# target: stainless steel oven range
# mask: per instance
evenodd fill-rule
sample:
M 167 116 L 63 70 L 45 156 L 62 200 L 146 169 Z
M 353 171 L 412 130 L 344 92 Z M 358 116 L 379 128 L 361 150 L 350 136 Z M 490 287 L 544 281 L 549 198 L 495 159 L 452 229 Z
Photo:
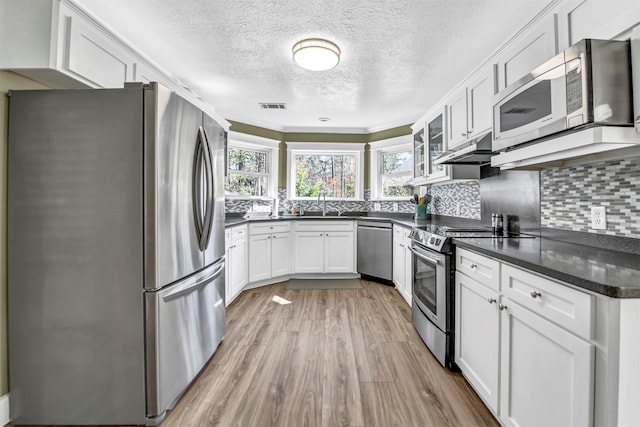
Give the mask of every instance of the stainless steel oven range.
M 450 239 L 444 236 L 445 228 L 432 226 L 426 226 L 413 229 L 410 234 L 411 244 L 410 250 L 413 254 L 412 301 L 412 321 L 418 333 L 432 353 L 442 365 L 449 369 L 455 369 L 453 357 L 454 335 L 454 287 L 453 278 L 455 270 Z
M 454 228 L 445 226 L 428 225 L 415 228 L 410 233 L 411 245 L 410 249 L 413 253 L 412 296 L 412 321 L 418 333 L 432 353 L 442 365 L 451 370 L 457 370 L 454 360 L 454 307 L 455 301 L 454 288 L 455 266 L 454 247 L 451 242 L 452 238 L 460 239 L 469 238 L 488 238 L 535 237 L 531 235 L 510 234 L 506 235 L 495 235 L 491 229 L 485 228 Z

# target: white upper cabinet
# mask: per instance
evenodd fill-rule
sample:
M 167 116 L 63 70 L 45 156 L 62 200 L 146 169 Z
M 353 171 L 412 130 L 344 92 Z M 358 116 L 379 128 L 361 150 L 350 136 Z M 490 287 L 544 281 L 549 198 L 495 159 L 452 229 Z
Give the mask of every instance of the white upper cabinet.
M 467 133 L 469 138 L 473 138 L 484 132 L 491 130 L 492 126 L 492 100 L 497 90 L 496 73 L 496 66 L 493 64 L 475 74 L 468 82 L 467 87 Z
M 449 147 L 450 148 L 455 147 L 466 141 L 469 135 L 468 131 L 467 116 L 467 109 L 468 97 L 467 88 L 463 87 L 454 93 L 447 101 Z
M 10 69 L 42 83 L 58 88 L 90 87 L 109 88 L 123 87 L 124 83 L 133 79 L 134 55 L 128 48 L 86 15 L 66 2 L 53 0 L 32 0 L 28 1 L 5 1 L 0 4 L 0 52 L 0 69 Z M 25 25 L 26 21 L 36 25 Z
M 473 75 L 465 84 L 447 99 L 448 137 L 448 150 L 453 149 L 470 139 L 491 129 L 492 123 L 492 99 L 496 91 L 495 65 L 491 65 Z
M 555 56 L 558 52 L 557 33 L 556 18 L 555 14 L 550 14 L 542 20 L 525 32 L 513 43 L 506 48 L 498 57 L 498 91 L 503 89 L 514 83 L 551 57 Z
M 562 4 L 558 11 L 558 39 L 559 49 L 562 50 L 585 38 L 610 39 L 625 38 L 630 29 L 640 22 L 640 2 L 625 0 L 571 0 Z
M 211 107 L 154 63 L 118 38 L 103 25 L 69 0 L 0 0 L 0 70 L 10 70 L 56 89 L 85 88 L 122 88 L 126 82 L 157 82 L 180 95 L 212 117 L 228 131 L 230 124 Z

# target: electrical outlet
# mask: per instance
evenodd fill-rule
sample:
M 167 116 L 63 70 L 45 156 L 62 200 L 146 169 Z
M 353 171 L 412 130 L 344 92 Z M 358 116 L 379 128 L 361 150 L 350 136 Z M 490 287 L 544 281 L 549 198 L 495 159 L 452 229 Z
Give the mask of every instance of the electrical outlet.
M 380 211 L 381 209 L 381 203 L 377 202 L 374 202 L 374 211 Z
M 606 206 L 591 206 L 591 229 L 605 230 L 607 228 L 606 219 Z
M 398 204 L 399 203 L 395 202 L 393 204 L 393 210 L 394 212 L 398 212 L 399 208 Z

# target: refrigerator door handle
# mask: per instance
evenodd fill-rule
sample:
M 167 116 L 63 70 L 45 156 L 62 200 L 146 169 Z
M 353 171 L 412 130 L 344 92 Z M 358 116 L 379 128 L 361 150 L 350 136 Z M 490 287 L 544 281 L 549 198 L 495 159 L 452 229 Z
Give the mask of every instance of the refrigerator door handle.
M 200 126 L 199 131 L 202 135 L 201 137 L 204 142 L 204 149 L 202 154 L 205 160 L 206 185 L 205 200 L 206 206 L 203 227 L 203 232 L 201 248 L 204 251 L 208 247 L 211 235 L 213 219 L 213 203 L 214 191 L 212 153 L 207 134 L 203 126 Z
M 198 245 L 201 251 L 202 249 L 203 222 L 202 213 L 202 187 L 203 145 L 201 132 L 199 130 L 197 137 L 195 152 L 192 181 L 192 198 L 194 218 L 196 227 L 196 232 L 198 241 Z
M 162 296 L 162 297 L 165 302 L 173 300 L 181 297 L 203 287 L 214 280 L 220 276 L 225 267 L 225 263 L 224 258 L 217 263 L 219 264 L 216 268 L 211 274 L 200 280 L 193 282 L 188 282 L 177 286 L 175 290 Z

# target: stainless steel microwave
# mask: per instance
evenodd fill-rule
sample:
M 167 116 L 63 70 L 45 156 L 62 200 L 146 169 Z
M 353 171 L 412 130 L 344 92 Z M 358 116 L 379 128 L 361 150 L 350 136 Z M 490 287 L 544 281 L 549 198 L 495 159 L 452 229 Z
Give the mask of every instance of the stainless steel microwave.
M 493 109 L 493 132 L 492 151 L 503 151 L 517 145 L 534 141 L 547 136 L 591 126 L 633 126 L 633 105 L 630 42 L 626 41 L 584 39 L 560 53 L 494 96 Z

